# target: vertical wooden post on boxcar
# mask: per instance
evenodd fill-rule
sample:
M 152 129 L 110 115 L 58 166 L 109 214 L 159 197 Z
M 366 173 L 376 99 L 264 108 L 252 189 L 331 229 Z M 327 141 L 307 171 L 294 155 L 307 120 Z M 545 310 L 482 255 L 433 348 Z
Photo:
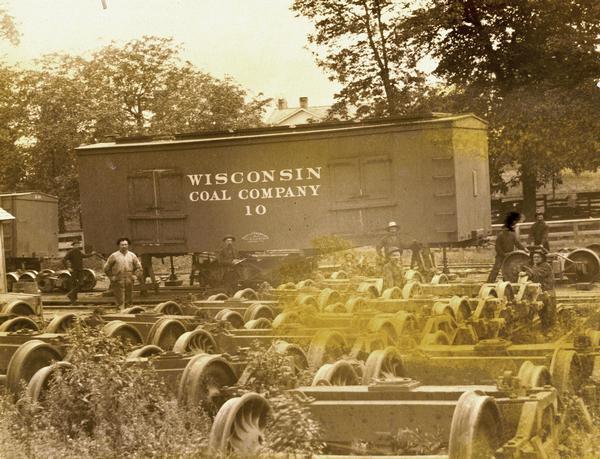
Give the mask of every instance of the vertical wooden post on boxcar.
M 5 254 L 4 245 L 3 222 L 5 221 L 14 220 L 15 217 L 0 207 L 0 293 L 7 293 L 6 276 L 6 271 Z

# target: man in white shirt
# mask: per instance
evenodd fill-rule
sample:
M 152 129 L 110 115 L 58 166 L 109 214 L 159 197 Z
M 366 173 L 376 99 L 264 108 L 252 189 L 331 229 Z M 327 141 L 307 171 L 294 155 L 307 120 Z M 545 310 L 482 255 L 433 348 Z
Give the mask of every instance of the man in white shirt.
M 108 276 L 111 281 L 111 288 L 116 301 L 119 306 L 130 306 L 132 303 L 133 284 L 137 275 L 142 269 L 140 261 L 136 255 L 128 250 L 130 242 L 129 238 L 120 238 L 117 242 L 119 249 L 111 254 L 104 265 L 104 273 Z

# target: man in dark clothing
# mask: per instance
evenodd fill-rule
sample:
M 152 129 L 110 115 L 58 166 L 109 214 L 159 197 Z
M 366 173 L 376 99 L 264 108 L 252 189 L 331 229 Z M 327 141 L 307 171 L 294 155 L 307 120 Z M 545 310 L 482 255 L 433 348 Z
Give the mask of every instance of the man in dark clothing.
M 158 293 L 158 289 L 159 285 L 156 281 L 156 277 L 153 270 L 152 255 L 147 253 L 141 255 L 141 263 L 142 267 L 141 276 L 141 289 L 140 296 L 146 296 L 148 291 L 148 287 L 146 284 L 146 279 L 150 277 L 151 284 L 155 293 Z
M 404 287 L 404 271 L 402 265 L 401 250 L 398 248 L 392 247 L 389 252 L 388 261 L 383 267 L 383 290 L 396 286 L 400 288 Z
M 79 241 L 72 242 L 72 247 L 65 255 L 62 261 L 65 268 L 70 268 L 71 274 L 71 290 L 66 294 L 72 304 L 76 303 L 79 291 L 83 282 L 83 259 L 96 255 L 96 252 L 91 252 L 90 254 L 86 254 L 81 251 L 81 245 Z
M 399 229 L 396 223 L 392 221 L 391 223 L 390 221 L 387 228 L 388 234 L 383 237 L 376 246 L 376 251 L 379 256 L 386 260 L 387 260 L 392 249 L 399 250 L 401 256 L 403 250 L 410 247 L 401 237 L 399 233 Z
M 217 259 L 222 271 L 222 282 L 226 289 L 228 294 L 234 293 L 237 287 L 238 279 L 238 274 L 234 263 L 238 258 L 238 253 L 233 244 L 235 237 L 228 235 L 223 238 L 223 245 L 217 255 Z
M 495 282 L 502 265 L 507 254 L 517 249 L 526 250 L 519 240 L 514 230 L 517 222 L 519 221 L 521 216 L 518 212 L 510 212 L 505 219 L 504 227 L 497 237 L 495 244 L 495 252 L 496 252 L 494 264 L 487 280 L 488 284 Z
M 538 246 L 544 247 L 545 251 L 549 251 L 549 241 L 548 243 L 549 226 L 544 220 L 544 216 L 541 212 L 536 215 L 536 222 L 531 226 L 529 238 L 533 245 Z
M 532 253 L 532 261 L 530 266 L 524 266 L 523 269 L 528 275 L 530 280 L 541 285 L 542 293 L 541 298 L 544 304 L 544 306 L 540 312 L 540 318 L 544 329 L 548 328 L 554 324 L 556 320 L 556 296 L 554 286 L 554 275 L 552 267 L 546 260 L 546 254 L 540 250 Z

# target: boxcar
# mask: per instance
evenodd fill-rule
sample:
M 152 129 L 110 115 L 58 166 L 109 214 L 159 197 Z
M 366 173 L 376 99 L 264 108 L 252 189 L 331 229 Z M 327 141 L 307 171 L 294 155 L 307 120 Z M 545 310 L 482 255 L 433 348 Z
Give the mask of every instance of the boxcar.
M 58 256 L 58 198 L 41 192 L 22 192 L 20 193 L 0 194 L 0 206 L 14 216 L 15 220 L 5 223 L 4 230 L 5 253 L 8 271 L 23 268 L 40 270 L 40 258 L 54 257 Z
M 291 249 L 311 249 L 316 238 L 335 234 L 361 245 L 375 242 L 390 220 L 396 221 L 406 237 L 434 245 L 464 244 L 490 231 L 490 198 L 486 122 L 473 115 L 432 114 L 421 118 L 383 119 L 357 123 L 334 123 L 173 136 L 124 138 L 78 147 L 77 152 L 84 233 L 89 244 L 102 253 L 114 250 L 115 238 L 128 235 L 134 242 L 137 252 L 164 255 L 216 250 L 225 234 L 235 235 L 239 250 L 260 251 Z

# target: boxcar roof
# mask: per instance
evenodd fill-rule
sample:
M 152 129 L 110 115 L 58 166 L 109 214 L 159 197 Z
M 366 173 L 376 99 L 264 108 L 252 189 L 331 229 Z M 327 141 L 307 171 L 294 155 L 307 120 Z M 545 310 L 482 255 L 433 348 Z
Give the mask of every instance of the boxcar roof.
M 487 125 L 486 121 L 470 113 L 462 114 L 431 113 L 415 117 L 406 117 L 373 119 L 357 122 L 350 121 L 340 122 L 313 123 L 295 126 L 281 126 L 221 131 L 208 131 L 171 135 L 137 136 L 115 138 L 114 140 L 87 145 L 82 145 L 76 149 L 80 151 L 110 148 L 120 148 L 134 146 L 152 146 L 170 144 L 188 144 L 227 141 L 238 139 L 255 139 L 277 137 L 296 136 L 302 134 L 311 134 L 345 132 L 377 128 L 424 124 L 451 123 L 469 118 L 477 120 L 483 128 Z

